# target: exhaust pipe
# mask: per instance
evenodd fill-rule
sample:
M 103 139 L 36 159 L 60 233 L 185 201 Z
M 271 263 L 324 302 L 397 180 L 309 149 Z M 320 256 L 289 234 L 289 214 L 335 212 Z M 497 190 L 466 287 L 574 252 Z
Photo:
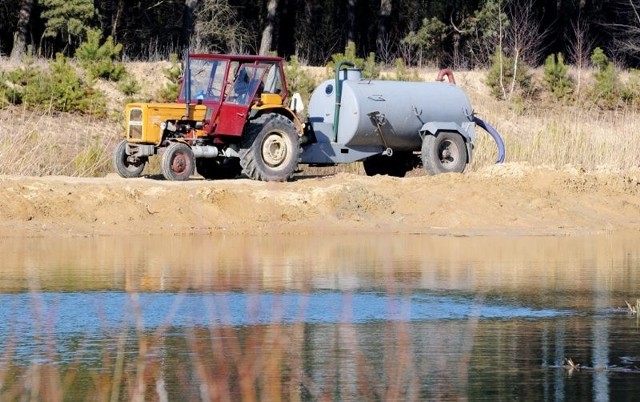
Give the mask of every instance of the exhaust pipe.
M 185 66 L 185 92 L 186 114 L 185 119 L 189 119 L 190 113 L 191 91 L 191 82 L 190 65 L 190 61 L 189 48 L 187 45 L 185 59 L 186 57 Z
M 194 146 L 191 148 L 195 158 L 214 158 L 218 157 L 219 153 L 219 151 L 217 147 L 213 146 Z

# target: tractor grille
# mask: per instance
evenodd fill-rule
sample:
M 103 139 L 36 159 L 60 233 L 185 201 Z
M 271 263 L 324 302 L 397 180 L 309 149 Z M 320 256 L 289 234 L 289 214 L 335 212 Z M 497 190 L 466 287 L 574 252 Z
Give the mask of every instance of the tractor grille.
M 143 116 L 142 109 L 135 108 L 130 110 L 129 114 L 128 129 L 128 138 L 133 139 L 142 139 L 143 133 Z

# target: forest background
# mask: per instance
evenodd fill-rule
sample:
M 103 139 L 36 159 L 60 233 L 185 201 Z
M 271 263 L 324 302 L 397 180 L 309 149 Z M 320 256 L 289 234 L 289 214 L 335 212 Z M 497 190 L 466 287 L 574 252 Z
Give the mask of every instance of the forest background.
M 325 65 L 334 53 L 342 52 L 349 43 L 354 43 L 356 54 L 363 58 L 374 52 L 377 61 L 389 65 L 400 56 L 408 66 L 428 64 L 434 66 L 467 69 L 487 66 L 497 46 L 510 56 L 517 52 L 524 62 L 534 66 L 541 64 L 547 55 L 561 53 L 572 63 L 579 63 L 587 58 L 589 50 L 599 46 L 617 65 L 636 67 L 640 61 L 640 0 L 320 0 L 2 0 L 0 7 L 0 54 L 18 57 L 30 48 L 38 55 L 51 58 L 59 51 L 71 57 L 91 30 L 99 30 L 103 38 L 111 36 L 114 42 L 122 45 L 122 57 L 128 60 L 149 60 L 173 53 L 180 54 L 190 39 L 192 48 L 199 51 L 245 53 L 274 53 L 287 59 L 294 55 L 308 65 Z

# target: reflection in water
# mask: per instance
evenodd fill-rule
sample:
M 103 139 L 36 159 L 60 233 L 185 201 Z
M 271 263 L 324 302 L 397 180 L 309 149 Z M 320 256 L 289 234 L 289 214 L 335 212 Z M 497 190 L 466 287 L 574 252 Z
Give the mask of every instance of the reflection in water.
M 233 327 L 277 324 L 364 324 L 376 322 L 418 322 L 444 320 L 537 318 L 551 317 L 570 313 L 549 309 L 533 309 L 521 306 L 479 305 L 474 300 L 457 297 L 417 294 L 406 296 L 397 296 L 374 292 L 343 293 L 321 291 L 308 294 L 292 293 L 280 294 L 236 293 L 154 293 L 130 294 L 119 292 L 85 293 L 87 292 L 0 295 L 0 305 L 10 307 L 0 310 L 0 322 L 11 324 L 0 329 L 0 342 L 7 343 L 12 335 L 19 332 L 22 346 L 18 357 L 31 358 L 37 353 L 37 336 L 56 339 L 79 335 L 87 341 L 99 341 L 106 333 L 137 326 L 143 331 L 152 331 L 163 326 L 179 329 L 194 327 L 221 326 Z M 58 351 L 72 360 L 73 351 Z
M 343 290 L 393 286 L 396 290 L 417 288 L 443 290 L 498 291 L 502 293 L 532 294 L 558 287 L 573 294 L 579 303 L 579 293 L 604 292 L 628 289 L 630 284 L 640 282 L 640 272 L 628 268 L 638 263 L 637 240 L 640 234 L 582 237 L 504 237 L 454 238 L 404 235 L 384 236 L 359 235 L 352 236 L 188 237 L 161 237 L 54 239 L 3 239 L 0 248 L 3 258 L 0 262 L 0 291 L 22 291 L 36 285 L 44 290 L 130 290 L 139 291 L 265 289 L 271 291 L 321 289 Z M 588 299 L 585 307 L 594 307 Z
M 19 381 L 34 375 L 57 378 L 78 364 L 82 369 L 68 395 L 104 397 L 115 391 L 125 400 L 139 392 L 152 400 L 167 396 L 184 400 L 239 398 L 279 399 L 402 400 L 436 399 L 617 400 L 640 392 L 639 374 L 610 371 L 610 366 L 622 364 L 621 356 L 640 356 L 637 321 L 615 308 L 639 296 L 640 234 L 629 234 L 554 238 L 540 237 L 503 237 L 458 238 L 400 235 L 389 236 L 163 237 L 72 239 L 5 239 L 0 248 L 0 344 L 2 365 L 16 370 L 15 382 L 0 380 L 0 399 L 9 392 L 40 394 Z M 594 368 L 570 374 L 556 367 L 567 357 Z

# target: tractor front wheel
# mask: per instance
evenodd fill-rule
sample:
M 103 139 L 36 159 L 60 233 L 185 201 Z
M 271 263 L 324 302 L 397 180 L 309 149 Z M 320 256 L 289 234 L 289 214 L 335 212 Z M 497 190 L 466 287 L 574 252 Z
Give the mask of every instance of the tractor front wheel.
M 434 175 L 442 173 L 462 173 L 466 167 L 467 161 L 467 151 L 465 142 L 460 134 L 453 132 L 441 132 L 434 136 L 429 134 L 424 136 L 422 147 L 422 160 L 424 168 L 429 175 Z
M 183 181 L 188 179 L 193 174 L 195 166 L 195 158 L 193 152 L 189 146 L 180 142 L 173 142 L 167 147 L 162 156 L 161 163 L 161 170 L 165 179 L 173 181 Z
M 136 157 L 126 154 L 127 146 L 127 141 L 123 140 L 115 148 L 113 156 L 113 164 L 116 171 L 122 178 L 132 178 L 139 177 L 144 169 L 146 163 L 148 159 L 147 157 Z
M 286 181 L 290 179 L 297 167 L 300 155 L 300 145 L 299 138 L 292 121 L 281 115 L 272 113 L 261 116 L 249 124 L 244 133 L 240 151 L 240 163 L 245 174 L 252 179 L 266 181 Z

